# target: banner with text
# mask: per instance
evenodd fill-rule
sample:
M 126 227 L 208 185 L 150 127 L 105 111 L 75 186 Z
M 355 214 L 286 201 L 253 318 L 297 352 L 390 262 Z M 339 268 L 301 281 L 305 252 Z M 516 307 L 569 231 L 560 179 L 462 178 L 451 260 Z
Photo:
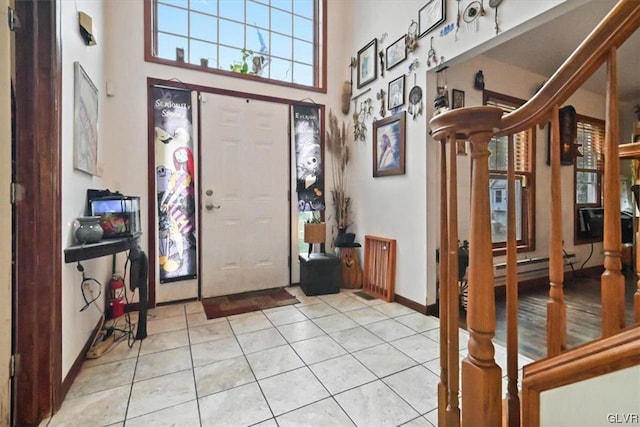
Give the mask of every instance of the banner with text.
M 298 199 L 298 211 L 320 211 L 325 209 L 323 163 L 320 134 L 320 110 L 318 106 L 298 105 L 293 105 L 292 109 L 293 119 L 293 130 L 296 158 L 296 188 Z
M 158 260 L 160 275 L 160 283 L 164 283 L 197 278 L 196 211 L 196 204 L 194 186 L 195 177 L 193 148 L 192 103 L 191 92 L 186 90 L 162 87 L 153 87 L 154 129 L 155 133 L 156 185 L 158 224 Z

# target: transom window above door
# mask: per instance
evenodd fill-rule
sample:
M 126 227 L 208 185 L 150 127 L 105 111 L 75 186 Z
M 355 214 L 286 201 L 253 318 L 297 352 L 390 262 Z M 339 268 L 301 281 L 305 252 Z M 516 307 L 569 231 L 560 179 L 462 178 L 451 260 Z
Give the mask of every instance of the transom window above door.
M 146 57 L 148 61 L 253 79 L 266 80 L 271 83 L 324 91 L 324 51 L 321 47 L 326 25 L 325 18 L 326 0 L 147 0 L 145 4 L 148 26 L 146 33 L 148 38 Z

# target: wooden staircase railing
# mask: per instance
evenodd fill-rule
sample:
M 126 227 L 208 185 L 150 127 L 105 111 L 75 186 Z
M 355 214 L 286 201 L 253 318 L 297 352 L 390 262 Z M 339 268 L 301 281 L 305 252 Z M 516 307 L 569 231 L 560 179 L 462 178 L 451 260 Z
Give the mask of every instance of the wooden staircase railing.
M 495 361 L 493 339 L 496 325 L 489 187 L 488 142 L 492 137 L 507 135 L 509 140 L 508 192 L 514 195 L 513 150 L 513 134 L 540 125 L 551 123 L 551 213 L 549 257 L 549 300 L 547 306 L 547 351 L 549 358 L 561 357 L 566 348 L 566 308 L 563 289 L 564 273 L 562 238 L 563 229 L 560 160 L 559 108 L 599 68 L 606 63 L 607 75 L 604 191 L 604 272 L 601 278 L 602 300 L 602 337 L 611 337 L 624 328 L 624 278 L 621 272 L 620 193 L 619 185 L 617 72 L 616 51 L 640 26 L 640 0 L 621 0 L 554 74 L 537 94 L 515 111 L 504 115 L 501 109 L 489 106 L 469 107 L 447 111 L 436 116 L 430 122 L 432 138 L 441 144 L 440 268 L 441 378 L 438 390 L 439 402 L 439 426 L 499 426 L 503 424 L 510 426 L 529 425 L 529 411 L 520 420 L 520 403 L 517 383 L 518 359 L 517 314 L 517 287 L 514 204 L 508 206 L 507 267 L 507 391 L 502 410 L 502 373 Z M 462 406 L 458 409 L 458 295 L 457 282 L 458 240 L 457 179 L 455 144 L 459 139 L 470 140 L 472 164 L 468 283 L 469 287 L 467 322 L 469 334 L 468 355 L 461 363 L 462 389 Z M 636 319 L 640 319 L 640 280 L 634 310 Z M 527 395 L 523 395 L 523 406 L 528 406 Z M 447 163 L 447 145 L 450 149 Z

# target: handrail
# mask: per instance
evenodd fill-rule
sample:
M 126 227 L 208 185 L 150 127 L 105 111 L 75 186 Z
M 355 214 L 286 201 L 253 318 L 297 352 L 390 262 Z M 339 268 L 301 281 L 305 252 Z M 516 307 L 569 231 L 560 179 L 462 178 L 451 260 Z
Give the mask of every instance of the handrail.
M 634 366 L 640 365 L 640 326 L 635 326 L 624 330 L 615 335 L 587 343 L 569 350 L 555 357 L 540 360 L 524 366 L 522 389 L 523 402 L 528 402 L 523 408 L 523 419 L 528 421 L 531 426 L 539 425 L 540 403 L 539 394 L 544 391 L 575 383 Z
M 505 135 L 519 132 L 546 121 L 554 105 L 562 105 L 577 89 L 581 87 L 594 72 L 607 61 L 610 50 L 623 44 L 640 26 L 640 0 L 621 0 L 567 59 L 538 92 L 530 100 L 514 111 L 503 116 L 501 122 L 498 135 Z

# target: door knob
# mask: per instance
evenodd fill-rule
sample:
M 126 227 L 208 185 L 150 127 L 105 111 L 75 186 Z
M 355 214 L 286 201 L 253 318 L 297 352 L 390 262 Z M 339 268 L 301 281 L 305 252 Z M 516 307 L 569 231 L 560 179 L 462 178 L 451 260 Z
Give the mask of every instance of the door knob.
M 205 205 L 205 208 L 210 211 L 214 209 L 219 209 L 222 207 L 219 205 L 214 205 L 210 203 L 209 203 Z

